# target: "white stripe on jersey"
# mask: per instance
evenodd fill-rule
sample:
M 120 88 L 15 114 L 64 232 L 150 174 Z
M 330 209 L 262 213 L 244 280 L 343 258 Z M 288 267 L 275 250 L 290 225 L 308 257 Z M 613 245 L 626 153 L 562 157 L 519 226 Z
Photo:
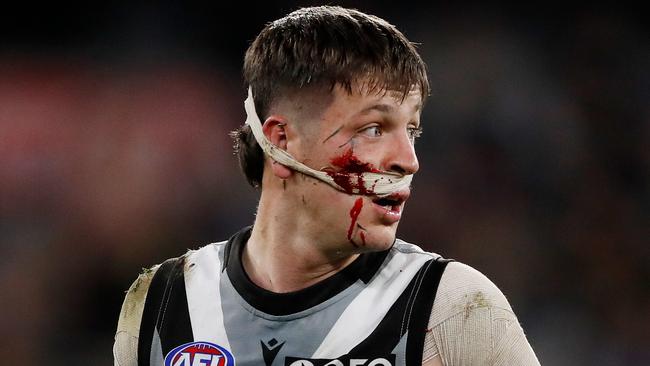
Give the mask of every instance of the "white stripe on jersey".
M 188 305 L 194 340 L 210 342 L 230 350 L 230 345 L 225 331 L 221 301 L 220 288 L 221 262 L 218 255 L 219 247 L 226 244 L 223 242 L 209 245 L 190 253 L 186 261 L 186 267 L 194 264 L 193 268 L 188 268 L 185 272 L 185 283 Z
M 152 343 L 150 353 L 150 365 L 164 365 L 164 357 L 162 349 L 161 340 L 157 329 L 154 326 L 154 331 L 152 339 Z
M 347 353 L 354 347 L 370 335 L 378 325 L 390 308 L 405 289 L 418 271 L 425 262 L 435 257 L 410 244 L 399 241 L 391 250 L 392 258 L 378 270 L 376 277 L 366 286 L 346 308 L 311 358 L 335 358 Z

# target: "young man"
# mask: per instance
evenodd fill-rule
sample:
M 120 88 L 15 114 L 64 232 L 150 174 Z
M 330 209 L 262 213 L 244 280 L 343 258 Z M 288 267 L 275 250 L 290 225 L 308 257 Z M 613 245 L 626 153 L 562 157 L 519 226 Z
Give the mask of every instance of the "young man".
M 246 125 L 235 133 L 241 166 L 249 182 L 262 190 L 254 225 L 233 235 L 227 242 L 212 244 L 166 262 L 141 275 L 126 294 L 114 346 L 115 365 L 161 365 L 178 366 L 215 365 L 533 365 L 539 364 L 505 297 L 486 277 L 464 264 L 449 261 L 395 238 L 403 207 L 410 194 L 410 180 L 419 168 L 413 142 L 420 132 L 420 112 L 429 88 L 424 64 L 410 42 L 399 31 L 382 19 L 339 7 L 315 7 L 298 10 L 266 26 L 246 52 L 244 75 L 249 87 Z

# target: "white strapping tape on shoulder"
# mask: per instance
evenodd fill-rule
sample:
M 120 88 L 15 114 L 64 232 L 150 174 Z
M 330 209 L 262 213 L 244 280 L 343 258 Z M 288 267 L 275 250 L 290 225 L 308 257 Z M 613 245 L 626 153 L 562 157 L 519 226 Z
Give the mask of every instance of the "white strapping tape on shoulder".
M 313 169 L 303 164 L 298 161 L 286 151 L 272 144 L 263 133 L 262 124 L 257 114 L 253 100 L 252 87 L 248 88 L 248 96 L 244 103 L 245 108 L 247 115 L 246 124 L 249 125 L 256 140 L 266 155 L 275 161 L 294 170 L 317 179 L 328 184 L 336 189 L 349 193 L 356 194 L 367 194 L 379 196 L 387 196 L 410 186 L 413 175 L 402 175 L 390 172 L 381 172 L 349 173 L 352 184 L 352 192 L 338 184 L 333 178 L 325 172 Z M 363 183 L 363 187 L 359 187 L 359 183 Z

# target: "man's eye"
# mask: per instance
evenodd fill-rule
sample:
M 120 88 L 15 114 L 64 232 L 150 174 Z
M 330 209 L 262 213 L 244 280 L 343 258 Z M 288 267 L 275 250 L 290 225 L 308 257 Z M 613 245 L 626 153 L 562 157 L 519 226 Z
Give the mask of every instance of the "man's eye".
M 423 131 L 421 127 L 412 127 L 408 129 L 409 136 L 411 140 L 412 141 L 413 141 L 421 136 Z
M 382 131 L 380 127 L 378 126 L 372 126 L 365 128 L 360 131 L 361 134 L 371 137 L 378 137 L 382 135 Z

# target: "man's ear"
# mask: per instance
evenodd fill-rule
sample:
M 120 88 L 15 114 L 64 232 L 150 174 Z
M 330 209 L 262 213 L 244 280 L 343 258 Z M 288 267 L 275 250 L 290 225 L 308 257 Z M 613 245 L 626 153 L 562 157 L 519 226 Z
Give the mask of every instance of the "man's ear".
M 286 123 L 283 117 L 272 115 L 265 120 L 262 127 L 263 132 L 269 141 L 274 145 L 286 151 L 288 142 L 287 138 Z M 287 167 L 272 160 L 271 168 L 274 175 L 281 179 L 288 179 L 293 173 L 293 171 Z
M 287 139 L 285 127 L 286 123 L 283 117 L 272 115 L 265 120 L 262 126 L 263 132 L 269 141 L 274 145 L 281 148 L 281 149 L 286 150 L 287 143 L 286 139 Z

